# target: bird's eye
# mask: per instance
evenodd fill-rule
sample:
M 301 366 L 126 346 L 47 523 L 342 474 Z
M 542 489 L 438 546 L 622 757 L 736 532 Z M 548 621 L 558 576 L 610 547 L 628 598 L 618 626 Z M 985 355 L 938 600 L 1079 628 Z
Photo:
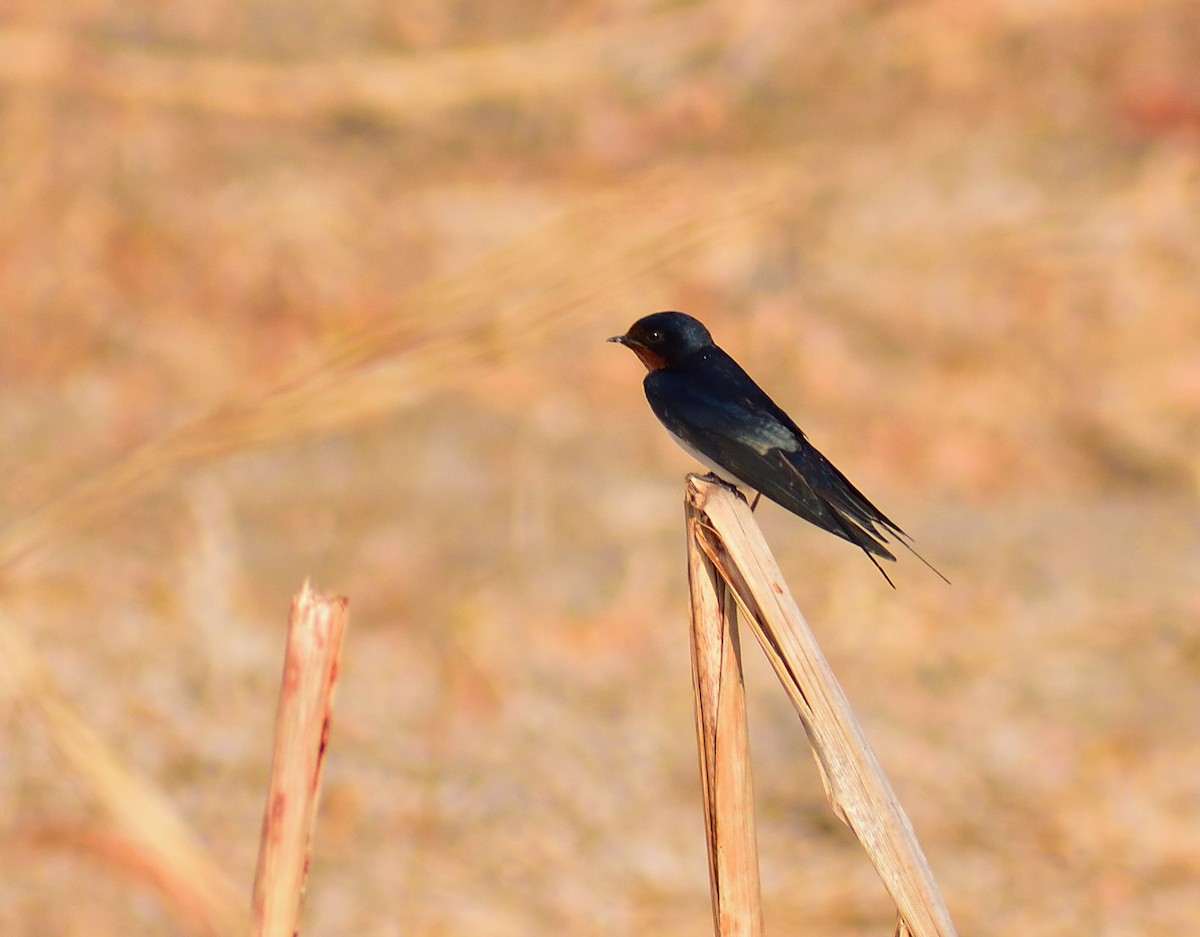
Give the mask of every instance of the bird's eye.
M 647 342 L 654 344 L 659 343 L 663 337 L 662 332 L 658 330 L 652 330 L 647 335 Z

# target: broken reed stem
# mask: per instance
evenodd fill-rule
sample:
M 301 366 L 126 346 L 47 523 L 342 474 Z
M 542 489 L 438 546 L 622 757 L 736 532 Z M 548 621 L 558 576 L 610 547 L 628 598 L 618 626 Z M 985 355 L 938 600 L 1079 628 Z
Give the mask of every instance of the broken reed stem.
M 314 595 L 307 580 L 292 603 L 282 683 L 277 714 L 274 750 L 253 895 L 254 934 L 258 937 L 290 937 L 297 932 L 310 858 L 313 829 L 329 733 L 333 692 L 337 681 L 341 647 L 348 619 L 346 599 Z
M 688 535 L 688 568 L 692 607 L 691 649 L 695 690 L 695 709 L 715 933 L 720 937 L 761 937 L 763 929 L 749 742 L 735 598 L 715 567 L 700 548 L 696 525 L 704 523 L 690 499 L 686 506 Z
M 826 660 L 789 591 L 747 504 L 731 491 L 700 476 L 689 475 L 686 496 L 694 623 L 698 606 L 704 608 L 705 578 L 692 572 L 700 566 L 691 556 L 701 552 L 743 613 L 804 724 L 833 811 L 856 835 L 895 903 L 899 919 L 896 933 L 924 937 L 956 937 L 955 929 L 914 832 Z M 710 861 L 728 844 L 709 840 Z M 749 766 L 740 769 L 726 768 L 725 772 L 743 772 L 748 782 Z M 720 899 L 714 874 L 714 913 Z M 706 773 L 706 814 L 709 810 L 708 778 Z M 725 833 L 710 821 L 710 832 Z M 725 757 L 733 756 L 736 749 L 726 748 Z

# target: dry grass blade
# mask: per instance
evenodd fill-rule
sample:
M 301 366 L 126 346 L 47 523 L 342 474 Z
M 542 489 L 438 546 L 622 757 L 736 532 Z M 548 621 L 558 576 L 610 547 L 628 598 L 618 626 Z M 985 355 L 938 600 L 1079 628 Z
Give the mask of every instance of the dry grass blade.
M 243 932 L 245 924 L 244 906 L 238 890 L 160 791 L 132 774 L 63 695 L 26 640 L 6 619 L 0 616 L 0 688 L 41 716 L 49 733 L 73 772 L 112 816 L 131 843 L 128 850 L 136 854 L 140 877 L 148 879 L 177 906 L 181 918 L 198 931 L 215 934 Z
M 689 501 L 687 508 L 689 585 L 692 605 L 691 642 L 699 755 L 707 839 L 714 924 L 717 937 L 761 937 L 763 928 L 749 741 L 735 598 L 699 545 L 697 527 L 702 521 Z
M 795 603 L 746 503 L 725 488 L 697 476 L 688 476 L 688 504 L 705 519 L 705 526 L 696 525 L 700 546 L 729 585 L 802 720 L 821 771 L 832 807 L 859 839 L 896 904 L 903 934 L 906 928 L 916 937 L 954 937 L 955 929 L 914 832 L 826 660 Z
M 628 303 L 627 290 L 645 273 L 668 259 L 715 238 L 720 231 L 782 196 L 778 174 L 764 166 L 760 172 L 692 174 L 685 183 L 669 170 L 651 172 L 632 183 L 579 202 L 525 236 L 492 251 L 458 274 L 431 280 L 403 297 L 403 313 L 315 351 L 305 364 L 264 387 L 251 388 L 211 412 L 161 436 L 0 531 L 0 576 L 16 562 L 56 539 L 78 531 L 125 504 L 158 489 L 192 467 L 222 455 L 345 428 L 410 404 L 437 388 L 463 381 L 494 363 L 534 355 L 587 317 Z
M 342 643 L 348 619 L 346 598 L 314 596 L 307 580 L 293 602 L 289 619 L 288 640 L 277 716 L 274 752 L 253 896 L 254 932 L 259 937 L 289 937 L 297 931 L 311 854 L 311 843 L 330 728 L 333 694 L 337 681 Z
M 612 26 L 570 32 L 527 42 L 501 44 L 412 56 L 363 56 L 287 64 L 222 56 L 181 55 L 178 47 L 146 52 L 139 48 L 104 48 L 54 32 L 12 28 L 0 31 L 0 83 L 63 89 L 117 101 L 257 118 L 309 118 L 349 112 L 368 112 L 391 116 L 413 116 L 484 100 L 525 102 L 532 98 L 559 97 L 613 84 L 621 78 L 623 63 L 652 62 L 658 72 L 682 61 L 721 37 L 727 17 L 719 5 L 701 4 Z

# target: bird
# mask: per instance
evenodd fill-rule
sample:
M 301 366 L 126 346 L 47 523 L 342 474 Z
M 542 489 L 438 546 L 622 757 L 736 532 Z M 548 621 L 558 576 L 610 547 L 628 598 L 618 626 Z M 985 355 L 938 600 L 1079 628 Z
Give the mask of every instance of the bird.
M 708 329 L 698 320 L 680 311 L 663 311 L 636 320 L 626 333 L 607 339 L 631 349 L 647 370 L 642 386 L 652 411 L 678 444 L 726 484 L 756 492 L 753 509 L 762 495 L 796 515 L 860 548 L 892 587 L 896 586 L 877 560 L 896 560 L 890 546 L 893 538 L 947 583 L 946 577 L 915 551 L 906 532 L 882 512 L 816 448 L 797 425 L 726 351 L 715 344 Z

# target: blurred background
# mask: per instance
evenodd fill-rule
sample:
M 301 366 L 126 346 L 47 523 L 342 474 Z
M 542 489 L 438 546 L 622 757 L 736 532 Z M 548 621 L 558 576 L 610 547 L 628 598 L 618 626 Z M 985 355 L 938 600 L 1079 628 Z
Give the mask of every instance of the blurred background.
M 1200 507 L 1200 11 L 1188 0 L 998 0 L 477 3 L 275 0 L 154 3 L 6 3 L 0 43 L 0 932 L 18 935 L 231 933 L 249 896 L 261 820 L 288 602 L 303 580 L 350 598 L 351 615 L 303 932 L 314 935 L 704 934 L 710 923 L 687 648 L 682 476 L 694 467 L 649 414 L 635 357 L 603 341 L 649 311 L 678 308 L 698 316 L 870 498 L 905 527 L 953 586 L 902 556 L 893 592 L 858 551 L 766 504 L 757 516 L 917 829 L 962 934 L 1184 934 L 1200 920 Z M 754 647 L 746 647 L 767 927 L 774 933 L 890 934 L 892 906 L 855 840 L 829 813 L 799 722 Z

